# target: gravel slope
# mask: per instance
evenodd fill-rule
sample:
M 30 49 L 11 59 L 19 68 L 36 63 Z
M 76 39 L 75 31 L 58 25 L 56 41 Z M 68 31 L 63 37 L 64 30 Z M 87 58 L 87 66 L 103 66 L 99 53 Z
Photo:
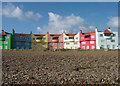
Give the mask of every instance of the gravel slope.
M 22 50 L 3 50 L 2 58 L 3 64 L 3 78 L 2 83 L 5 84 L 15 84 L 13 83 L 20 84 L 113 84 L 118 83 L 118 51 L 80 51 L 76 50 L 62 51 L 54 51 L 56 52 L 48 51 L 42 51 Z

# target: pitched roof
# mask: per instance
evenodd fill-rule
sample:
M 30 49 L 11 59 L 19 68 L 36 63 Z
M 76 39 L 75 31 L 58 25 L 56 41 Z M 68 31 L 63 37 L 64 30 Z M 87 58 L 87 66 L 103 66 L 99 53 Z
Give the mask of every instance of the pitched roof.
M 54 37 L 58 37 L 62 34 L 50 34 L 50 36 Z
M 76 34 L 77 33 L 73 34 L 65 34 L 68 36 L 75 36 Z
M 107 29 L 103 32 L 106 33 L 113 33 Z
M 89 34 L 94 33 L 96 32 L 89 32 L 85 33 L 82 34 Z
M 29 34 L 25 34 L 15 33 L 15 35 L 26 36 L 30 35 Z
M 34 36 L 45 36 L 45 34 L 34 34 Z

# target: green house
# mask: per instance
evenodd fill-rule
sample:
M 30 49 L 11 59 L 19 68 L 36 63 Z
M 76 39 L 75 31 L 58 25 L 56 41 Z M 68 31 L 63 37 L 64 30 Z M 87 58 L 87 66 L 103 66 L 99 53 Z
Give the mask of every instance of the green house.
M 13 38 L 12 40 L 12 33 L 8 33 L 3 30 L 2 31 L 0 34 L 0 49 L 12 49 L 12 44 L 13 46 L 12 42 Z

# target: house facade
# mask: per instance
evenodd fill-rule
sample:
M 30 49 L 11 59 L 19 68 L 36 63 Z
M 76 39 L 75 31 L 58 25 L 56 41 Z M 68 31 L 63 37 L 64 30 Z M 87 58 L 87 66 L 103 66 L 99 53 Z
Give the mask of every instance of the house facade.
M 118 49 L 118 32 L 113 32 L 112 33 L 111 28 L 109 28 L 103 31 L 98 31 L 97 27 L 95 30 L 96 34 L 96 43 L 97 49 L 103 49 L 107 48 L 112 49 Z
M 69 34 L 63 33 L 63 37 L 64 41 L 63 39 L 64 43 L 64 49 L 78 49 L 80 47 L 79 42 L 79 33 L 75 34 Z
M 13 44 L 12 39 L 12 34 L 10 33 L 8 33 L 3 30 L 2 31 L 0 34 L 0 49 L 12 49 L 12 42 Z
M 49 34 L 49 32 L 47 32 L 48 36 L 48 48 L 49 50 L 56 49 L 63 49 L 64 45 L 63 44 L 63 33 L 61 34 Z
M 80 39 L 80 49 L 96 49 L 96 36 L 95 32 L 82 33 L 81 29 L 79 33 L 80 35 L 79 39 L 80 37 L 79 41 Z
M 13 32 L 14 33 L 13 36 L 13 49 L 31 49 L 31 34 L 25 34 L 15 33 L 14 29 Z
M 44 50 L 48 48 L 48 42 L 47 44 L 48 41 L 48 37 L 46 33 L 46 35 L 40 34 L 35 34 L 31 33 L 31 48 L 33 49 L 40 50 Z

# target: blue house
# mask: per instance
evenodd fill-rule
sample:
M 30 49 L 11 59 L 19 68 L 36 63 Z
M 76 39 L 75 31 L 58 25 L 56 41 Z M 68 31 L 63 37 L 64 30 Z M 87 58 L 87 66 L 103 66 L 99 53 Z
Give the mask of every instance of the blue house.
M 13 31 L 14 35 L 13 36 L 13 49 L 31 49 L 31 34 L 25 34 L 15 33 L 14 29 Z

